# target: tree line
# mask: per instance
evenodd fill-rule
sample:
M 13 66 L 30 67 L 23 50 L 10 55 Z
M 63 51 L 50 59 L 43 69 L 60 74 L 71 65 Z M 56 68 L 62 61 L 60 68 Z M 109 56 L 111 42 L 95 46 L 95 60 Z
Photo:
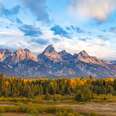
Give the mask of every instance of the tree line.
M 26 79 L 11 77 L 4 77 L 4 75 L 0 75 L 0 96 L 9 97 L 31 97 L 41 95 L 49 95 L 47 94 L 53 95 L 57 94 L 64 95 L 76 96 L 77 99 L 81 99 L 82 97 L 87 96 L 88 98 L 95 94 L 99 95 L 101 94 L 105 94 L 105 95 L 109 94 L 116 95 L 116 79 L 114 78 L 104 78 L 100 79 L 90 78 L 84 78 L 64 79 Z

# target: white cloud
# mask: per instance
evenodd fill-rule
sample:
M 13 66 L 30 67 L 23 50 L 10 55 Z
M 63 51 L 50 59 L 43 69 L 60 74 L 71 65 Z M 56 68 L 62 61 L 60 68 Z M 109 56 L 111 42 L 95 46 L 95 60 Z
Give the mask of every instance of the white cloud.
M 107 19 L 107 18 L 114 9 L 116 9 L 116 0 L 71 0 L 71 4 L 70 7 L 71 15 L 72 13 L 75 17 L 80 18 L 80 17 L 84 19 L 84 17 L 86 21 L 87 17 L 89 19 L 91 18 L 96 19 L 100 21 L 103 21 Z
M 115 56 L 116 52 L 112 49 L 112 46 L 110 42 L 108 41 L 103 40 L 99 38 L 92 39 L 84 41 L 82 40 L 76 39 L 78 38 L 69 39 L 61 38 L 61 40 L 59 42 L 55 43 L 54 44 L 54 45 L 59 51 L 64 49 L 71 53 L 77 53 L 83 50 L 86 50 L 89 54 L 93 56 L 97 56 L 98 58 L 105 59 L 103 58 L 107 59 L 114 58 L 112 59 L 116 58 L 116 54 Z
M 47 7 L 46 2 L 48 1 L 44 0 L 20 0 L 24 3 L 22 4 L 25 4 L 26 7 L 29 8 L 32 13 L 37 16 L 37 20 L 47 22 L 48 24 L 49 20 L 49 16 Z
M 113 44 L 113 46 L 116 41 L 113 41 L 107 40 L 101 38 L 97 38 L 93 36 L 89 37 L 92 39 L 87 38 L 86 32 L 84 35 L 80 35 L 80 37 L 78 34 L 73 36 L 73 34 L 71 38 L 62 37 L 59 35 L 54 35 L 54 34 L 50 29 L 49 27 L 42 27 L 42 31 L 43 35 L 36 38 L 37 39 L 39 40 L 39 38 L 43 39 L 47 41 L 49 41 L 47 45 L 41 44 L 35 41 L 32 40 L 34 39 L 30 37 L 26 37 L 23 32 L 22 32 L 17 28 L 4 29 L 0 29 L 0 46 L 4 46 L 12 48 L 27 48 L 31 50 L 31 51 L 35 53 L 39 53 L 43 51 L 45 47 L 47 47 L 48 44 L 53 44 L 57 51 L 65 50 L 70 53 L 77 53 L 81 51 L 82 50 L 86 50 L 89 54 L 93 56 L 97 56 L 99 58 L 116 58 L 116 52 L 114 48 L 113 49 L 112 44 Z M 83 39 L 79 39 L 82 37 L 81 36 L 85 38 L 85 42 Z M 112 37 L 111 34 L 110 37 Z M 58 40 L 55 40 L 56 39 Z
M 23 35 L 19 30 L 15 31 L 17 30 L 0 30 L 0 36 L 19 36 Z

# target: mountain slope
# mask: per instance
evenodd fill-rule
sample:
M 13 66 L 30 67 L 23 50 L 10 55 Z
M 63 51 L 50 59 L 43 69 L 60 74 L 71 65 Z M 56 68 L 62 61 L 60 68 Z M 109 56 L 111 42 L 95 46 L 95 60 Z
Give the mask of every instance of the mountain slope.
M 83 50 L 84 51 L 82 51 L 79 53 L 74 55 L 77 60 L 90 64 L 96 64 L 101 65 L 105 65 L 105 62 L 104 61 L 92 56 L 89 56 L 87 52 Z
M 0 49 L 0 73 L 3 73 L 9 75 L 18 76 L 33 76 L 31 77 L 40 76 L 52 76 L 56 77 L 60 76 L 67 77 L 88 76 L 103 77 L 108 77 L 110 76 L 115 77 L 116 75 L 116 70 L 115 72 L 116 67 L 114 65 L 106 63 L 106 62 L 95 57 L 91 56 L 85 51 L 81 51 L 80 53 L 72 55 L 64 50 L 60 52 L 57 52 L 52 45 L 49 45 L 41 54 L 37 55 L 33 54 L 30 50 L 26 49 L 19 49 L 15 51 L 7 49 Z

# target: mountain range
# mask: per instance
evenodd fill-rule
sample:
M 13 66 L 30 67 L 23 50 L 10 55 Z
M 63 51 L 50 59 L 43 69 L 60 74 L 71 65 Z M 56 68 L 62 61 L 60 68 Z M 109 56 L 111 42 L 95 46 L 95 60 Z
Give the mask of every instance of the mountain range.
M 5 49 L 1 48 L 0 51 L 0 73 L 2 73 L 10 76 L 25 77 L 36 77 L 45 76 L 50 77 L 48 76 L 57 77 L 76 77 L 85 76 L 104 77 L 116 77 L 116 61 L 107 61 L 99 59 L 95 57 L 91 56 L 85 51 L 84 50 L 77 54 L 73 54 L 73 55 L 64 50 L 59 52 L 57 52 L 53 46 L 54 45 L 50 45 L 46 47 L 46 48 L 42 53 L 38 54 L 39 55 L 33 53 L 28 49 L 19 49 L 15 50 L 9 49 Z

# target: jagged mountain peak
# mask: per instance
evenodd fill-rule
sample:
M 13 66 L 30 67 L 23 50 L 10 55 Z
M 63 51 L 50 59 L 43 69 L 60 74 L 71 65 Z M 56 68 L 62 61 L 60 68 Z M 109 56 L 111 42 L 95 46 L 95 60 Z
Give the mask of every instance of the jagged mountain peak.
M 65 50 L 60 51 L 62 52 L 58 52 L 54 49 L 53 45 L 49 45 L 42 53 L 37 56 L 38 55 L 33 54 L 30 50 L 25 48 L 26 49 L 21 48 L 16 50 L 12 50 L 8 49 L 9 50 L 4 50 L 0 49 L 0 62 L 3 67 L 7 67 L 7 69 L 4 69 L 4 71 L 6 74 L 13 75 L 22 76 L 20 75 L 31 76 L 35 76 L 33 75 L 40 76 L 42 75 L 47 76 L 51 75 L 54 76 L 69 76 L 73 77 L 76 76 L 92 75 L 98 77 L 104 77 L 109 76 L 116 75 L 116 70 L 115 72 L 116 67 L 113 65 L 107 64 L 107 62 L 105 62 L 95 57 L 88 55 L 88 53 L 84 50 L 77 54 L 73 55 L 69 53 Z M 4 72 L 1 69 L 0 72 Z
M 55 52 L 55 49 L 52 44 L 50 45 L 48 45 L 45 49 L 43 53 L 47 53 L 46 52 L 48 53 Z
M 54 45 L 49 45 L 48 47 L 47 45 L 47 49 L 46 47 L 44 51 L 42 54 L 46 56 L 46 58 L 47 56 L 49 60 L 50 59 L 52 61 L 57 62 L 61 61 L 61 57 L 59 53 L 57 52 L 53 46 Z
M 0 62 L 4 60 L 5 60 L 5 58 L 13 54 L 13 50 L 6 48 L 0 48 Z
M 20 49 L 16 50 L 17 51 L 13 54 L 12 59 L 17 62 L 27 59 L 35 61 L 37 61 L 37 56 L 30 51 L 29 49 L 25 48 L 26 49 L 18 48 Z
M 13 52 L 13 50 L 8 48 L 0 48 L 0 52 Z
M 78 56 L 88 57 L 90 55 L 84 50 L 82 50 L 82 51 L 78 53 Z
M 67 59 L 71 59 L 69 58 L 73 57 L 73 55 L 69 53 L 65 50 L 63 50 L 60 52 L 59 53 L 63 59 L 64 56 L 66 58 L 67 56 Z
M 84 50 L 80 52 L 79 53 L 74 55 L 75 58 L 79 61 L 80 61 L 90 64 L 95 64 L 104 66 L 106 63 L 102 60 L 98 59 L 97 57 L 91 56 Z
M 64 55 L 69 54 L 66 50 L 61 50 L 63 51 L 59 52 L 60 55 Z
M 19 48 L 15 51 L 18 52 L 32 52 L 28 49 L 26 48 L 22 49 L 24 48 Z
M 24 51 L 29 52 L 31 52 L 29 49 L 25 48 Z

